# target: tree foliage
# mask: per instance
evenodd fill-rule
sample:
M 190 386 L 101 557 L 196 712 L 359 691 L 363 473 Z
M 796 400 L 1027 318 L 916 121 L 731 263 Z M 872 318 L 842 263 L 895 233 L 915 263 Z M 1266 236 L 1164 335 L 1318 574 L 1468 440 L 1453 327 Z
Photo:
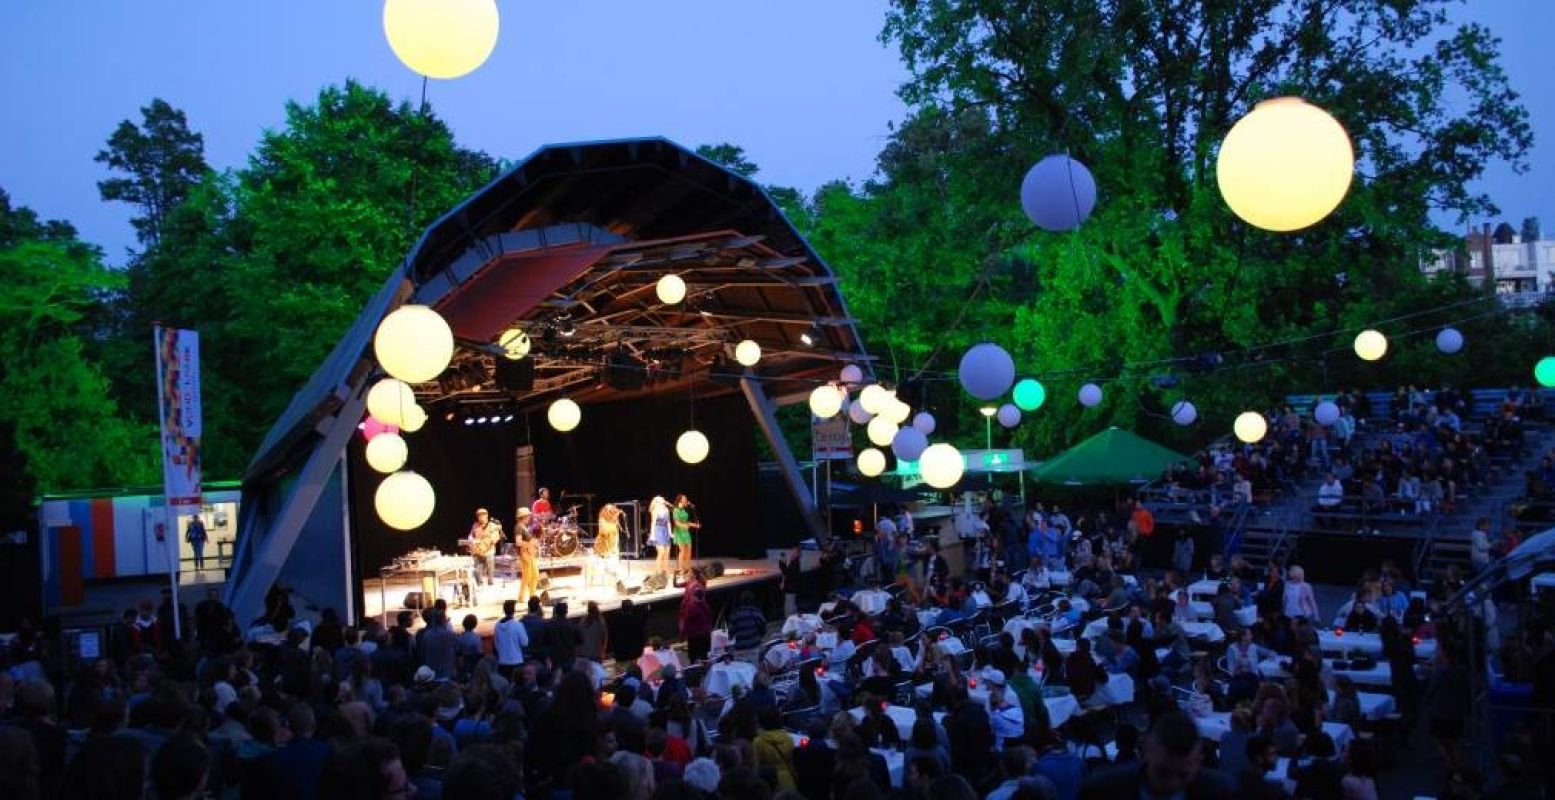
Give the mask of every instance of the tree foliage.
M 1422 254 L 1451 240 L 1429 223 L 1436 208 L 1466 215 L 1492 211 L 1489 199 L 1466 188 L 1494 160 L 1520 167 L 1531 137 L 1525 112 L 1496 60 L 1496 39 L 1480 25 L 1450 26 L 1443 1 L 1307 0 L 1204 4 L 1162 0 L 896 0 L 881 37 L 899 49 L 912 77 L 900 90 L 911 111 L 880 155 L 878 178 L 861 186 L 826 186 L 813 200 L 812 241 L 842 275 L 845 293 L 868 338 L 899 374 L 953 369 L 960 352 L 975 340 L 995 340 L 1012 350 L 1023 370 L 1046 376 L 1051 403 L 1017 433 L 1016 442 L 1048 452 L 1111 422 L 1178 436 L 1161 416 L 1171 399 L 1190 395 L 1207 418 L 1203 431 L 1219 435 L 1234 412 L 1290 391 L 1387 380 L 1393 367 L 1362 367 L 1343 355 L 1348 338 L 1316 336 L 1417 310 L 1431 298 L 1448 302 L 1473 296 L 1460 281 L 1428 287 L 1417 269 Z M 1231 123 L 1264 98 L 1297 94 L 1329 110 L 1347 127 L 1357 150 L 1358 176 L 1347 199 L 1329 220 L 1295 235 L 1274 235 L 1252 229 L 1229 214 L 1214 183 L 1214 155 Z M 1067 152 L 1091 166 L 1099 187 L 1098 209 L 1078 232 L 1043 234 L 1024 220 L 1018 204 L 1020 178 L 1031 164 L 1050 152 Z M 1071 399 L 1085 380 L 1107 381 L 1104 405 L 1087 412 Z M 1195 357 L 1210 353 L 1240 354 L 1212 376 L 1187 370 Z M 1149 378 L 1177 372 L 1179 387 L 1160 392 Z M 1268 346 L 1308 336 L 1300 346 Z M 964 402 L 961 421 L 976 421 Z
M 137 214 L 131 221 L 142 246 L 152 247 L 159 241 L 166 218 L 208 174 L 209 168 L 204 157 L 203 137 L 190 129 L 186 115 L 158 97 L 140 110 L 142 118 L 140 126 L 128 120 L 122 121 L 108 140 L 107 145 L 94 159 L 119 175 L 99 182 L 99 193 L 103 200 L 129 203 L 137 208 Z

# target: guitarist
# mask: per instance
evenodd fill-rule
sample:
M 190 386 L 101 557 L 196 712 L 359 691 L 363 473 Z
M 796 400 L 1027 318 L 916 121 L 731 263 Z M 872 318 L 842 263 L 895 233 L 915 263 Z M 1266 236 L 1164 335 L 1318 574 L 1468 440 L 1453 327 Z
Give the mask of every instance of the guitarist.
M 477 586 L 483 582 L 488 585 L 493 585 L 494 556 L 503 538 L 502 526 L 500 522 L 490 517 L 486 508 L 478 508 L 468 537 L 470 549 L 476 565 L 475 575 Z
M 692 529 L 700 529 L 700 522 L 693 521 L 693 506 L 684 493 L 676 495 L 675 507 L 672 512 L 672 540 L 677 549 L 677 567 L 680 574 L 689 574 L 692 551 Z

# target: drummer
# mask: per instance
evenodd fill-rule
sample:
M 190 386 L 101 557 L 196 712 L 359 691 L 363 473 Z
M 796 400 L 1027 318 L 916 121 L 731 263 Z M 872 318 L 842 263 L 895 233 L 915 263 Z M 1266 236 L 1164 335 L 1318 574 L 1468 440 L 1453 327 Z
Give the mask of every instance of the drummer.
M 542 487 L 538 491 L 537 496 L 531 507 L 531 511 L 542 521 L 550 519 L 554 512 L 550 499 L 549 489 Z

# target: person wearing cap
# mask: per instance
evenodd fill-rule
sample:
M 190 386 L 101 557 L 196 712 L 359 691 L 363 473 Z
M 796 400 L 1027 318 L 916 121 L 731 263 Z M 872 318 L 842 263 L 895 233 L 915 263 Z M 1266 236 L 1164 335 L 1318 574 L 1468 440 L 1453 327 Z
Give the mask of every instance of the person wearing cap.
M 1018 740 L 1023 736 L 1025 728 L 1023 712 L 1018 700 L 1010 697 L 1006 689 L 1007 682 L 1005 674 L 1000 669 L 990 668 L 984 672 L 984 680 L 988 693 L 988 711 L 994 735 L 995 747 L 1002 747 L 1005 742 Z
M 476 585 L 491 585 L 493 581 L 493 566 L 496 550 L 503 537 L 501 523 L 491 518 L 487 509 L 477 508 L 475 514 L 475 518 L 468 535 L 469 548 L 476 564 L 475 575 Z

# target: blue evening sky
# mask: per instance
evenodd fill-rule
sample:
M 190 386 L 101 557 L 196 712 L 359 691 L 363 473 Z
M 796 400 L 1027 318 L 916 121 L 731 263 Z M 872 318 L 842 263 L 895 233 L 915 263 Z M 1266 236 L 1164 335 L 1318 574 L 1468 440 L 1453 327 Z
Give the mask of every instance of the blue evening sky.
M 740 144 L 762 168 L 761 180 L 810 190 L 831 178 L 867 178 L 892 123 L 905 113 L 893 91 L 906 75 L 895 53 L 877 42 L 886 0 L 790 0 L 758 3 L 723 0 L 598 0 L 554 3 L 502 0 L 503 30 L 495 53 L 483 68 L 461 80 L 432 82 L 428 96 L 463 145 L 517 159 L 543 143 L 660 134 L 687 145 L 724 141 Z M 192 126 L 205 136 L 208 159 L 218 168 L 240 166 L 264 128 L 281 125 L 285 99 L 310 100 L 322 86 L 353 77 L 403 98 L 415 99 L 421 81 L 395 60 L 382 35 L 379 0 L 8 0 L 0 14 L 0 95 L 6 103 L 5 124 L 0 124 L 0 187 L 47 217 L 68 219 L 119 264 L 134 241 L 126 206 L 100 203 L 95 185 L 106 173 L 92 158 L 116 124 L 155 96 L 187 111 Z M 1547 32 L 1555 28 L 1555 4 L 1542 0 L 1477 0 L 1464 8 L 1504 37 L 1504 64 L 1529 107 L 1539 139 L 1525 176 L 1497 165 L 1484 183 L 1514 226 L 1523 216 L 1540 215 L 1548 232 L 1555 232 L 1555 101 L 1544 56 Z

